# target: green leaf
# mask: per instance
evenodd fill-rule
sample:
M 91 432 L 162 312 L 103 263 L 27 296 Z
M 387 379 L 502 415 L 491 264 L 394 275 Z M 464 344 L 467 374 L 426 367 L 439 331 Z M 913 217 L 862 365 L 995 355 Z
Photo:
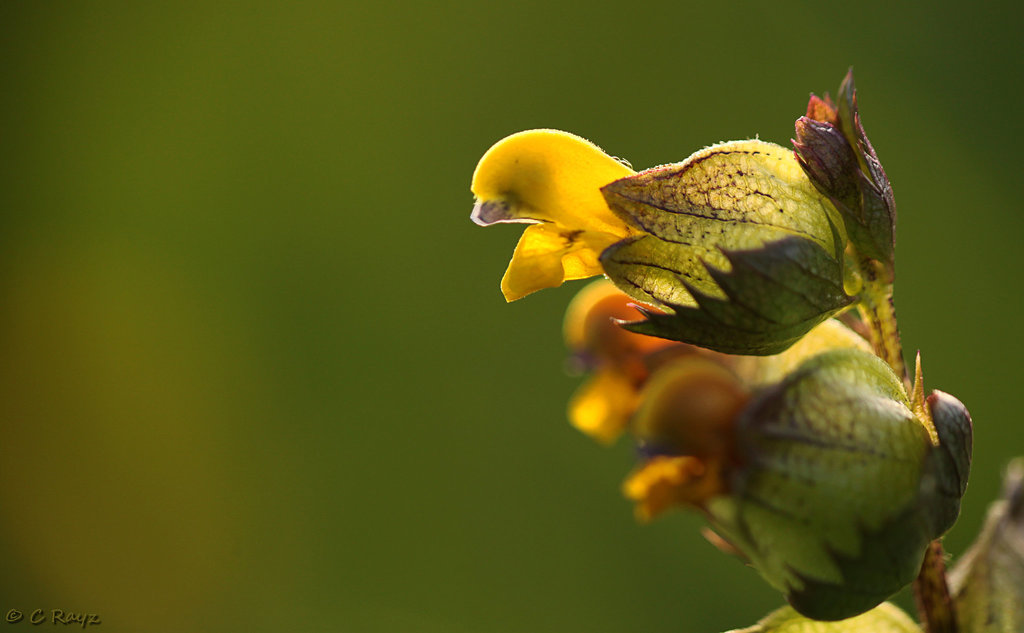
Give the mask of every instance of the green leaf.
M 641 301 L 668 309 L 670 314 L 644 313 L 648 320 L 626 326 L 633 331 L 692 344 L 731 354 L 766 355 L 782 352 L 813 327 L 851 303 L 843 287 L 843 250 L 846 238 L 839 214 L 806 178 L 789 149 L 759 141 L 736 141 L 707 148 L 678 164 L 653 169 L 614 182 L 601 189 L 608 204 L 622 219 L 646 233 L 614 244 L 600 255 L 604 272 L 624 291 Z
M 772 613 L 755 626 L 730 633 L 922 633 L 921 629 L 902 611 L 890 603 L 883 603 L 870 611 L 849 619 L 832 622 L 826 622 L 811 620 L 800 615 L 789 607 L 784 607 Z
M 1002 498 L 991 506 L 984 526 L 977 540 L 950 573 L 949 579 L 962 633 L 1019 633 L 1024 630 L 1024 458 L 1017 458 L 1011 463 L 1006 476 Z

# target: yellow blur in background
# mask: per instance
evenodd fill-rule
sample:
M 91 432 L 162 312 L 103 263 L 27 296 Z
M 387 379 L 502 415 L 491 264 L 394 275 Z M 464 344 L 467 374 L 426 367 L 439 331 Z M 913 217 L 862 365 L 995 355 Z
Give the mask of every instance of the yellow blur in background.
M 750 625 L 782 602 L 755 574 L 694 536 L 699 518 L 682 514 L 639 527 L 617 486 L 634 462 L 630 446 L 594 446 L 564 420 L 565 403 L 579 382 L 564 375 L 560 323 L 577 283 L 506 306 L 498 285 L 519 229 L 481 231 L 470 222 L 472 168 L 489 145 L 515 130 L 549 127 L 574 131 L 641 168 L 679 160 L 717 140 L 755 137 L 786 144 L 811 92 L 834 91 L 850 63 L 856 70 L 863 120 L 896 190 L 898 210 L 897 303 L 906 349 L 922 349 L 928 386 L 953 392 L 971 409 L 976 425 L 974 473 L 961 520 L 946 543 L 958 555 L 975 535 L 1006 460 L 1024 452 L 1014 401 L 1021 352 L 1018 245 L 1024 229 L 1017 187 L 1020 89 L 1019 6 L 970 11 L 951 1 L 917 9 L 877 1 L 834 8 L 792 1 L 732 8 L 710 3 L 590 4 L 373 3 L 9 3 L 0 8 L 0 498 L 0 611 L 98 613 L 101 631 L 718 631 Z

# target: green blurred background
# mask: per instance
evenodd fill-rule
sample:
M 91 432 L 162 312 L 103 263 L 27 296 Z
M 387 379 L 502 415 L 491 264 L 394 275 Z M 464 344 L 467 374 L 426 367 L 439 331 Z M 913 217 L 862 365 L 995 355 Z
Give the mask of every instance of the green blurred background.
M 600 448 L 567 425 L 563 408 L 577 381 L 563 373 L 560 315 L 578 283 L 506 306 L 497 285 L 520 230 L 471 225 L 469 181 L 477 159 L 495 140 L 520 129 L 551 126 L 582 134 L 639 168 L 680 160 L 708 143 L 754 136 L 786 144 L 811 92 L 834 91 L 849 65 L 856 67 L 863 120 L 893 182 L 899 207 L 898 306 L 907 350 L 923 349 L 928 385 L 954 392 L 971 408 L 976 424 L 975 467 L 962 518 L 946 542 L 959 554 L 975 534 L 1007 458 L 1024 452 L 1017 397 L 1022 340 L 1020 159 L 1022 78 L 1021 4 L 930 3 L 557 3 L 526 0 L 514 3 L 79 3 L 7 2 L 0 6 L 0 201 L 0 558 L 0 610 L 50 608 L 99 613 L 106 631 L 715 632 L 750 624 L 782 601 L 754 572 L 718 553 L 699 536 L 700 519 L 681 513 L 638 527 L 618 488 L 632 461 L 629 447 Z

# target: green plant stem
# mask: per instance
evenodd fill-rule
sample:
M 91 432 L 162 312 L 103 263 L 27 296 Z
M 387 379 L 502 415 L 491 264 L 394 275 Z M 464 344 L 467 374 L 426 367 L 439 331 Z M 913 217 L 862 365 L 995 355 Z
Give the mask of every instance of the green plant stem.
M 893 284 L 884 280 L 882 276 L 881 265 L 870 259 L 861 266 L 865 277 L 859 308 L 861 316 L 868 328 L 872 344 L 877 355 L 888 363 L 895 373 L 907 382 L 909 378 L 903 356 L 893 299 Z
M 903 379 L 910 393 L 911 385 L 902 351 L 893 298 L 893 284 L 881 263 L 873 260 L 865 260 L 861 265 L 864 282 L 859 309 L 862 318 L 868 329 L 871 342 L 876 354 L 888 363 L 895 373 Z M 926 550 L 921 570 L 913 585 L 917 607 L 927 633 L 959 633 L 954 604 L 951 599 L 946 578 L 945 557 L 941 541 L 937 539 L 931 543 Z

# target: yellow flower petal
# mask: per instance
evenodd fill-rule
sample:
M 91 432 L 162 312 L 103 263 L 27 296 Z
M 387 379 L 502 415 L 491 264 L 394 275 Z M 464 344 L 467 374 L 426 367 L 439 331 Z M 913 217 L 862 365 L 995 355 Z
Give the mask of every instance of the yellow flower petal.
M 511 302 L 538 290 L 561 285 L 564 281 L 591 277 L 603 273 L 597 257 L 603 249 L 618 240 L 616 236 L 600 233 L 566 229 L 550 223 L 544 223 L 529 226 L 522 235 L 501 283 L 502 291 L 507 301 Z
M 691 455 L 705 459 L 726 458 L 732 449 L 734 421 L 749 399 L 749 394 L 733 373 L 715 361 L 697 356 L 689 356 L 676 359 L 656 369 L 642 391 L 642 402 L 633 419 L 633 430 L 642 444 L 658 452 Z
M 635 321 L 643 316 L 634 306 L 636 300 L 625 294 L 606 278 L 589 283 L 575 295 L 567 308 L 563 326 L 564 339 L 567 347 L 574 351 L 585 351 L 592 354 L 601 361 L 621 363 L 627 359 L 670 346 L 681 345 L 675 342 L 630 332 L 617 324 L 616 320 Z M 649 306 L 648 310 L 657 310 Z
M 602 186 L 636 172 L 604 153 L 595 145 L 577 136 L 556 130 L 540 129 L 516 133 L 498 142 L 487 151 L 478 164 L 473 177 L 472 190 L 478 200 L 473 219 L 482 225 L 500 222 L 533 221 L 552 222 L 569 229 L 606 232 L 624 237 L 630 232 L 626 224 L 609 209 L 600 190 Z
M 700 506 L 709 499 L 724 492 L 725 486 L 721 476 L 721 470 L 717 465 L 689 456 L 661 456 L 651 459 L 633 473 L 623 484 L 623 494 L 637 504 L 635 510 L 638 519 L 646 522 L 673 505 L 687 504 Z
M 579 388 L 570 401 L 568 415 L 570 421 L 577 429 L 606 444 L 612 443 L 621 435 L 638 404 L 638 392 L 632 382 L 626 375 L 612 369 L 604 369 L 599 371 Z
M 637 232 L 607 207 L 600 190 L 606 184 L 634 173 L 631 169 L 603 152 L 595 145 L 577 136 L 554 130 L 532 130 L 512 135 L 495 144 L 481 159 L 474 174 L 472 188 L 477 200 L 471 218 L 480 225 L 508 222 L 540 223 L 528 228 L 521 239 L 502 282 L 502 290 L 507 300 L 511 301 L 543 288 L 559 286 L 563 281 L 603 274 L 597 258 L 607 247 Z

